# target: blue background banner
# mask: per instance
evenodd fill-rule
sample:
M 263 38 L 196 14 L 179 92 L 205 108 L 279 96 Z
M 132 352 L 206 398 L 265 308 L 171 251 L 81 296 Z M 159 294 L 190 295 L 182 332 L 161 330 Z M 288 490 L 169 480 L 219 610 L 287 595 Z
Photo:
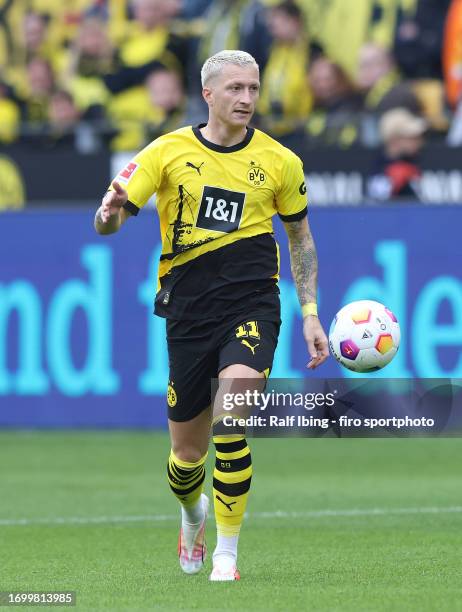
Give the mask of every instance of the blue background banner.
M 102 238 L 93 231 L 93 211 L 5 213 L 0 218 L 0 426 L 53 427 L 154 427 L 166 425 L 165 394 L 168 371 L 164 320 L 151 315 L 160 245 L 157 218 L 153 210 L 145 210 L 135 219 L 130 220 L 119 234 Z M 385 303 L 399 318 L 403 341 L 394 362 L 375 375 L 391 378 L 462 378 L 462 296 L 461 245 L 462 209 L 453 207 L 391 207 L 384 208 L 312 209 L 309 218 L 319 255 L 319 302 L 321 319 L 326 330 L 340 306 L 357 299 L 375 299 Z M 307 351 L 303 340 L 299 304 L 291 281 L 285 233 L 279 220 L 274 223 L 281 250 L 281 291 L 283 322 L 272 377 L 289 378 L 306 376 Z M 351 375 L 331 359 L 313 375 L 325 378 Z

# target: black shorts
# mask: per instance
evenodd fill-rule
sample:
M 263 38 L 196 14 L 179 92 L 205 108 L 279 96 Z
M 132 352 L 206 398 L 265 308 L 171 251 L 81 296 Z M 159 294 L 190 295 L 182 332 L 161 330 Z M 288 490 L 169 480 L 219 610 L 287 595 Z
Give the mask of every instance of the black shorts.
M 211 405 L 211 379 L 218 377 L 219 372 L 229 365 L 242 364 L 264 373 L 267 377 L 271 369 L 279 332 L 280 321 L 272 321 L 249 317 L 243 318 L 241 314 L 239 318 L 224 321 L 208 320 L 189 321 L 167 320 L 167 337 L 169 360 L 169 381 L 167 393 L 168 416 L 172 421 L 182 422 L 190 420 Z

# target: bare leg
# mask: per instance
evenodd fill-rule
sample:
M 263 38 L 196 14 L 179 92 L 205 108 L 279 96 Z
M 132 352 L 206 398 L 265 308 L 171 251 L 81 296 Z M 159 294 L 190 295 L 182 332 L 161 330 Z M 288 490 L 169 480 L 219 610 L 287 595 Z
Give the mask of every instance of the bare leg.
M 169 420 L 169 427 L 172 449 L 174 454 L 181 460 L 193 463 L 199 461 L 207 452 L 209 441 L 211 425 L 211 408 L 209 407 L 190 421 L 182 422 L 178 422 Z

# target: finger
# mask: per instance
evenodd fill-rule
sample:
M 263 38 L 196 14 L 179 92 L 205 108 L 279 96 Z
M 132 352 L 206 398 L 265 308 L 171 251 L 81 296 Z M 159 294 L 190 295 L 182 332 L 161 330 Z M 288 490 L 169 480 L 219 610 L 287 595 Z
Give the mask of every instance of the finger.
M 325 361 L 329 355 L 328 346 L 326 341 L 321 341 L 323 342 L 316 343 L 316 349 L 313 356 L 310 350 L 311 355 L 311 359 L 307 366 L 308 369 L 315 369 Z M 310 346 L 310 343 L 307 344 Z
M 113 205 L 117 206 L 121 199 L 120 195 L 115 191 L 113 190 L 109 190 L 104 196 L 102 202 L 102 204 L 107 206 L 109 207 Z
M 125 191 L 121 185 L 115 180 L 112 181 L 112 186 L 115 192 L 119 195 L 125 195 Z
M 317 358 L 311 361 L 307 364 L 307 368 L 313 370 L 320 366 L 325 360 L 324 358 L 317 357 Z
M 114 191 L 109 191 L 104 197 L 102 201 L 102 205 L 105 209 L 111 215 L 116 214 L 123 205 L 125 201 L 124 197 L 119 195 Z
M 329 355 L 321 355 L 319 358 L 318 364 L 316 365 L 320 365 L 325 362 L 328 356 Z
M 101 214 L 102 218 L 105 222 L 108 221 L 112 214 L 113 210 L 109 202 L 105 202 L 101 207 Z
M 313 357 L 308 363 L 306 367 L 313 370 L 317 368 L 322 362 L 318 356 L 314 357 Z
M 113 196 L 110 194 L 114 193 L 111 191 L 107 191 L 102 200 L 102 205 L 105 205 L 110 202 Z
M 318 350 L 318 355 L 320 359 L 320 363 L 323 363 L 329 356 L 330 355 L 327 341 L 324 341 L 319 345 Z
M 311 358 L 311 359 L 315 359 L 317 357 L 318 353 L 315 343 L 314 339 L 309 338 L 308 340 L 307 338 L 307 344 L 308 352 Z
M 317 353 L 313 354 L 310 355 L 311 358 L 306 367 L 309 369 L 314 369 L 317 367 L 319 360 Z

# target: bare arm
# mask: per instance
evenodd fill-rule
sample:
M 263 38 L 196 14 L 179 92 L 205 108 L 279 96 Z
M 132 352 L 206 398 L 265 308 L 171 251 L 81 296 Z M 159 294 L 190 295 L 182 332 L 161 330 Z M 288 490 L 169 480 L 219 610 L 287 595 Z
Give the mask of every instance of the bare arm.
M 102 235 L 112 234 L 118 231 L 127 218 L 132 215 L 122 206 L 128 201 L 128 193 L 122 188 L 118 182 L 114 181 L 112 183 L 113 191 L 108 191 L 103 198 L 102 203 L 95 214 L 94 225 L 96 232 Z
M 301 306 L 317 302 L 317 289 L 318 263 L 316 249 L 306 216 L 300 221 L 284 223 L 289 241 L 289 248 L 292 274 Z M 317 316 L 309 314 L 304 316 L 303 329 L 306 342 L 311 359 L 307 367 L 313 369 L 325 361 L 328 355 L 327 339 L 320 322 Z
M 288 236 L 291 267 L 292 274 L 301 306 L 302 305 L 317 302 L 317 286 L 318 266 L 317 255 L 315 246 L 308 223 L 307 217 L 299 221 L 284 223 L 285 228 Z

